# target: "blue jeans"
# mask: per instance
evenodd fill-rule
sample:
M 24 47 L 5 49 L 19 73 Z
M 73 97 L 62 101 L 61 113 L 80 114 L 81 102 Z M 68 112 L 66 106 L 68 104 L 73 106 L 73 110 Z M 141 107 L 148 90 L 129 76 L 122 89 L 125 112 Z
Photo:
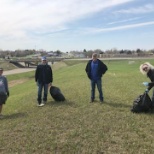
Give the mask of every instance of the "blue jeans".
M 99 92 L 99 97 L 100 101 L 103 101 L 103 96 L 102 87 L 102 83 L 101 79 L 97 80 L 98 81 L 91 80 L 91 100 L 93 101 L 95 98 L 95 87 L 97 84 L 97 88 Z
M 47 102 L 45 101 L 47 101 L 48 89 L 48 84 L 38 83 L 37 82 L 38 88 L 38 96 L 37 100 L 39 104 L 42 102 L 42 92 L 44 88 L 43 101 Z

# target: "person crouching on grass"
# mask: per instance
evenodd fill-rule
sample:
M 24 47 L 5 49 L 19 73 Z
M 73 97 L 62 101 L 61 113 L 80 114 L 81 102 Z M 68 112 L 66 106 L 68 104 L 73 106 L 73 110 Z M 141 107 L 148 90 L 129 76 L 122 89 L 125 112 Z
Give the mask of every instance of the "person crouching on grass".
M 8 96 L 9 98 L 9 95 L 8 82 L 6 77 L 2 75 L 3 73 L 3 68 L 0 68 L 0 118 L 3 118 L 3 115 L 1 113 L 2 111 L 3 103 L 4 105 L 7 99 Z
M 50 66 L 50 65 L 47 64 L 47 60 L 46 57 L 42 57 L 42 63 L 37 66 L 35 74 L 35 80 L 37 84 L 38 88 L 38 96 L 37 100 L 38 102 L 38 106 L 44 106 L 44 105 L 47 101 L 48 89 L 49 85 L 50 87 L 53 80 L 52 70 Z M 43 103 L 42 100 L 42 91 L 44 88 Z
M 145 75 L 147 75 L 147 77 L 152 81 L 150 82 L 143 82 L 144 85 L 147 86 L 147 92 L 153 87 L 154 87 L 154 66 L 152 65 L 148 62 L 141 64 L 139 70 L 140 68 L 140 72 Z M 151 101 L 152 99 L 152 106 L 154 109 L 154 88 L 153 89 L 153 93 Z
M 99 92 L 99 97 L 101 104 L 104 100 L 102 88 L 102 77 L 108 69 L 106 65 L 100 60 L 99 61 L 97 53 L 93 53 L 92 58 L 93 59 L 89 60 L 85 69 L 86 72 L 89 79 L 90 79 L 91 83 L 91 99 L 90 103 L 94 102 L 95 96 L 95 86 L 96 84 Z

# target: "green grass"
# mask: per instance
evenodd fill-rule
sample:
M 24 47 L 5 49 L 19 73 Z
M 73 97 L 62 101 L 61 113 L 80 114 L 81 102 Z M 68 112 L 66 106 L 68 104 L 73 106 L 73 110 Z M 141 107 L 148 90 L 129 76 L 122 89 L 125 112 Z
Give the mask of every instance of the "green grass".
M 7 75 L 7 79 L 10 81 L 15 80 L 27 78 L 28 79 L 34 79 L 34 75 L 35 77 L 34 71 L 29 72 L 27 73 L 28 72 L 24 73 L 17 74 L 11 75 Z
M 107 60 L 103 62 L 107 65 L 109 69 L 103 78 L 103 89 L 105 100 L 104 104 L 100 105 L 97 90 L 96 91 L 96 98 L 97 102 L 90 104 L 90 82 L 87 77 L 85 72 L 85 68 L 87 61 L 67 61 L 64 63 L 57 63 L 53 65 L 53 73 L 54 80 L 53 85 L 60 87 L 67 100 L 62 103 L 58 103 L 53 100 L 49 94 L 48 99 L 48 103 L 43 107 L 39 109 L 36 105 L 37 88 L 34 81 L 34 72 L 24 73 L 21 74 L 8 76 L 8 81 L 25 78 L 28 78 L 28 81 L 14 86 L 10 88 L 10 96 L 3 108 L 4 119 L 0 120 L 1 129 L 0 130 L 0 154 L 13 153 L 22 153 L 29 154 L 33 153 L 40 154 L 107 154 L 150 154 L 154 153 L 154 114 L 153 112 L 145 114 L 134 114 L 130 112 L 133 100 L 146 89 L 141 83 L 144 81 L 149 81 L 149 79 L 141 74 L 138 69 L 140 64 L 146 61 L 142 60 L 136 60 L 130 63 L 129 60 L 113 61 Z M 154 64 L 153 60 L 147 60 L 150 62 Z

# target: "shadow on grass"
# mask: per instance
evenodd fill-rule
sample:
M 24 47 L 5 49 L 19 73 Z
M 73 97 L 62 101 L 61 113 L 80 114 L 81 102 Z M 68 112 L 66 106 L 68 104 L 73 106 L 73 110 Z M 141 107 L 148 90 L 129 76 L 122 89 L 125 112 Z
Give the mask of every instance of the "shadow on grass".
M 15 114 L 5 115 L 4 116 L 2 120 L 7 119 L 13 119 L 26 117 L 28 114 L 26 113 L 13 113 Z
M 105 101 L 103 103 L 110 106 L 117 108 L 124 108 L 122 107 L 130 109 L 131 108 L 133 104 L 131 105 L 124 104 L 120 103 L 117 103 Z
M 103 103 L 110 106 L 117 108 L 124 108 L 122 107 L 127 108 L 128 108 L 128 111 L 129 109 L 131 113 L 131 109 L 133 105 L 134 104 L 130 105 L 118 103 L 114 103 L 105 101 Z M 148 114 L 149 115 L 154 114 L 154 107 L 152 110 L 146 112 L 136 113 L 133 114 Z
M 129 112 L 135 115 L 136 114 L 145 114 L 149 116 L 152 116 L 150 115 L 154 114 L 154 109 L 150 110 L 146 112 L 134 113 L 131 111 L 133 104 L 131 105 L 124 104 L 120 103 L 116 103 L 108 101 L 104 101 L 101 105 L 105 105 L 110 106 L 116 108 L 117 111 L 123 112 L 127 111 L 125 110 L 126 108 L 128 113 Z
M 79 105 L 72 101 L 66 100 L 64 101 L 58 101 L 60 102 L 56 101 L 51 101 L 46 104 L 46 105 L 53 106 L 63 106 L 61 105 L 65 106 L 76 107 L 80 106 Z

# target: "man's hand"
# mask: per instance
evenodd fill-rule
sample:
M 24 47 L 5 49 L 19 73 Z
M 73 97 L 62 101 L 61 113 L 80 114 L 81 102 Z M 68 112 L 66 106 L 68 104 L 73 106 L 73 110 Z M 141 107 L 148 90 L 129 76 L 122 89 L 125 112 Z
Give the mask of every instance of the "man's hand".
M 52 83 L 50 83 L 49 82 L 48 87 L 51 87 L 52 85 Z
M 10 94 L 9 95 L 9 90 L 7 93 L 8 98 Z
M 144 87 L 145 86 L 149 86 L 149 83 L 147 82 L 143 82 Z
M 150 91 L 147 89 L 144 91 L 147 93 Z

